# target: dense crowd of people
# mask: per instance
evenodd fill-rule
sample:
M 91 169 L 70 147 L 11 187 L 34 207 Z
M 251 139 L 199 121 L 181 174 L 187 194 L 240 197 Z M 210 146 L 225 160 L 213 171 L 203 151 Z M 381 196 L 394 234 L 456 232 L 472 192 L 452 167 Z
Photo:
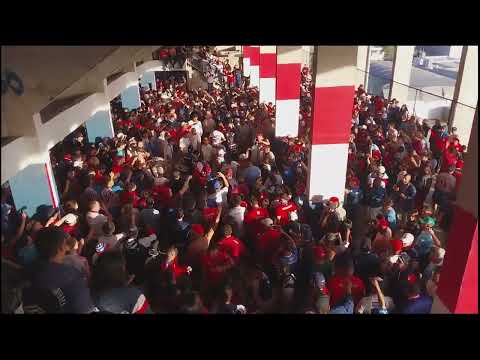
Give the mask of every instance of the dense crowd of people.
M 73 134 L 52 151 L 51 158 L 61 202 L 59 209 L 41 205 L 30 219 L 22 209 L 15 209 L 7 188 L 2 191 L 2 268 L 9 263 L 8 271 L 2 272 L 2 305 L 3 312 L 126 313 L 250 314 L 257 313 L 350 314 L 429 313 L 441 270 L 446 245 L 437 237 L 438 225 L 448 231 L 451 209 L 461 178 L 463 145 L 438 121 L 431 129 L 396 101 L 368 95 L 360 85 L 353 100 L 352 123 L 344 204 L 334 197 L 319 203 L 309 201 L 306 194 L 312 107 L 312 77 L 307 67 L 302 69 L 298 138 L 275 138 L 275 105 L 258 103 L 258 88 L 251 88 L 240 68 L 216 57 L 204 48 L 202 56 L 213 64 L 226 80 L 218 84 L 208 81 L 208 90 L 189 89 L 185 79 L 157 80 L 157 90 L 141 90 L 141 108 L 132 111 L 112 106 L 115 137 L 88 143 L 83 129 Z M 23 276 L 8 275 L 15 270 Z

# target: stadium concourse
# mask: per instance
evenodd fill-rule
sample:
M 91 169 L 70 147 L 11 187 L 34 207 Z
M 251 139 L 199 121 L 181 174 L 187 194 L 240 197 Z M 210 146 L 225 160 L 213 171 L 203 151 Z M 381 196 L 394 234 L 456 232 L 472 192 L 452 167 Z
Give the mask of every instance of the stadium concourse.
M 314 69 L 303 64 L 301 46 L 243 46 L 242 57 L 224 56 L 210 46 L 161 48 L 156 54 L 164 74 L 152 72 L 114 98 L 105 114 L 91 119 L 50 149 L 50 158 L 41 170 L 52 196 L 29 213 L 21 206 L 20 181 L 13 179 L 2 190 L 2 313 L 128 313 L 248 314 L 269 313 L 327 314 L 428 314 L 443 306 L 445 312 L 473 313 L 477 260 L 476 214 L 464 203 L 466 187 L 471 185 L 477 160 L 476 115 L 468 144 L 461 143 L 455 129 L 432 119 L 420 119 L 398 100 L 369 95 L 356 81 L 357 47 L 315 47 L 317 59 Z M 192 74 L 181 70 L 190 65 L 203 87 L 191 87 Z

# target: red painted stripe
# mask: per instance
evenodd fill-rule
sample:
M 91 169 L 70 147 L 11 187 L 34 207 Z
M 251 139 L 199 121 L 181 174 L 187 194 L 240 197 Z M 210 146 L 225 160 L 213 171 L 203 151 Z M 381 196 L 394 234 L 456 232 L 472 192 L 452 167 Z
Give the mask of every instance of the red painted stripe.
M 354 86 L 339 86 L 337 87 L 319 87 L 315 89 L 314 98 L 314 105 L 312 131 L 312 144 L 337 144 L 348 143 L 351 129 L 351 120 L 352 116 L 351 111 L 354 94 Z
M 57 208 L 57 206 L 54 195 L 51 180 L 49 175 L 48 168 L 47 164 L 45 164 L 45 171 L 49 188 L 51 198 L 54 208 Z
M 243 58 L 250 58 L 250 53 L 251 47 L 249 46 L 243 46 Z
M 453 313 L 478 313 L 478 219 L 462 208 L 457 205 L 454 209 L 453 223 L 449 234 L 445 257 L 442 268 L 442 272 L 438 289 L 437 294 L 447 308 Z
M 276 100 L 283 100 L 300 99 L 300 93 L 301 63 L 294 63 L 292 64 L 277 64 L 276 85 Z
M 264 54 L 260 54 L 260 71 L 259 69 L 260 78 L 275 78 L 276 76 L 276 56 L 278 56 L 274 53 L 262 53 Z
M 250 57 L 250 65 L 253 66 L 258 66 L 260 63 L 260 47 L 250 47 L 249 55 Z

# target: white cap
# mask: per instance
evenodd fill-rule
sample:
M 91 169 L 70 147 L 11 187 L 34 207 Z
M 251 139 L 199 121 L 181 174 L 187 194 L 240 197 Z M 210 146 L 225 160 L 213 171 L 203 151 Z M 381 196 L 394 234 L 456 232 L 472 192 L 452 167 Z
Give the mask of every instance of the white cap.
M 414 240 L 414 238 L 413 234 L 409 233 L 404 233 L 401 239 L 403 244 L 403 248 L 411 246 Z
M 367 129 L 367 126 L 365 125 L 363 125 L 359 128 L 363 129 Z
M 378 167 L 380 174 L 384 174 L 386 171 L 385 167 L 383 166 L 379 166 L 379 169 Z
M 65 223 L 71 225 L 72 225 L 76 224 L 77 220 L 77 216 L 74 214 L 70 213 L 65 216 Z
M 273 220 L 270 218 L 264 218 L 266 219 L 262 219 L 261 222 L 262 225 L 269 227 L 273 225 Z

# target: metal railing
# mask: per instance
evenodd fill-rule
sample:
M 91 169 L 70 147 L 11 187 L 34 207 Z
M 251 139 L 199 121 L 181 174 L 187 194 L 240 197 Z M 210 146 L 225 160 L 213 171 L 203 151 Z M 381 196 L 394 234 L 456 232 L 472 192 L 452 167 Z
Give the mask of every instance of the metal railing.
M 442 89 L 443 96 L 407 85 L 396 81 L 392 81 L 392 78 L 376 75 L 358 68 L 357 67 L 358 77 L 363 84 L 368 75 L 367 86 L 366 92 L 371 95 L 380 96 L 390 100 L 390 87 L 394 84 L 397 93 L 403 91 L 406 95 L 406 104 L 410 112 L 419 117 L 427 119 L 438 119 L 442 122 L 448 124 L 453 103 L 456 107 L 462 107 L 462 111 L 467 111 L 472 113 L 472 119 L 474 116 L 476 108 L 472 106 L 453 100 L 455 85 L 451 86 L 444 86 Z

